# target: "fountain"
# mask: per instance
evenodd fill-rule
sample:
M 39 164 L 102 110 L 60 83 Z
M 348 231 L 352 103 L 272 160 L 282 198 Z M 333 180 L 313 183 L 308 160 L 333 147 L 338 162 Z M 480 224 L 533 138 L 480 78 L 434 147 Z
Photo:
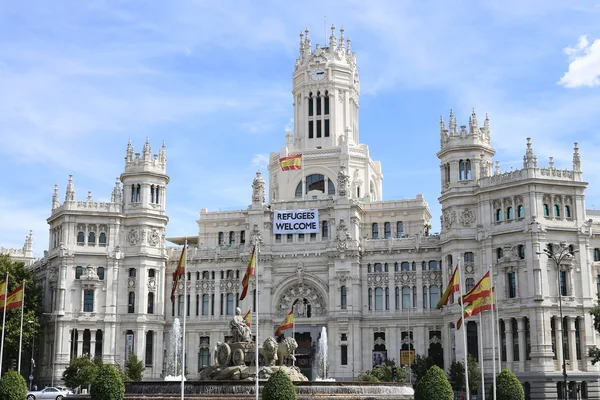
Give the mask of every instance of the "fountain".
M 181 326 L 180 323 L 179 318 L 176 318 L 173 323 L 169 336 L 169 341 L 167 351 L 167 362 L 166 375 L 164 379 L 166 381 L 181 381 L 181 360 L 182 338 Z
M 336 381 L 333 378 L 327 379 L 328 363 L 328 344 L 326 327 L 322 327 L 320 335 L 318 340 L 314 370 L 315 381 Z

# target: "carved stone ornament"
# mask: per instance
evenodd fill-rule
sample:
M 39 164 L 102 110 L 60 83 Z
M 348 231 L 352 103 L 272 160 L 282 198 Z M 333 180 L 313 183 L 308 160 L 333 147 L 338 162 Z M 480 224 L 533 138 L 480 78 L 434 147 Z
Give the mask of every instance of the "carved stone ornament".
M 238 279 L 225 279 L 220 282 L 220 287 L 221 293 L 225 293 L 234 291 L 235 290 L 239 289 L 240 285 L 240 280 Z
M 252 186 L 253 190 L 252 201 L 261 203 L 261 204 L 265 202 L 265 182 L 260 171 L 257 171 L 255 179 L 254 178 Z
M 298 317 L 308 317 L 307 309 L 310 305 L 311 312 L 311 316 L 324 316 L 327 312 L 326 304 L 321 293 L 311 282 L 306 281 L 301 285 L 295 284 L 290 286 L 281 293 L 276 303 L 276 313 L 280 318 L 288 313 L 294 303 L 298 304 L 300 302 L 304 303 L 303 314 Z
M 196 291 L 202 293 L 214 293 L 215 287 L 215 282 L 212 280 L 203 279 L 205 280 L 200 280 L 196 281 Z
M 156 279 L 154 278 L 149 278 L 149 279 L 147 284 L 148 290 L 153 292 L 156 291 Z
M 129 278 L 128 281 L 128 287 L 131 288 L 135 288 L 136 284 L 135 278 Z
M 389 283 L 389 275 L 388 273 L 384 273 L 376 272 L 378 273 L 374 273 L 368 274 L 367 280 L 368 286 L 387 286 Z
M 50 283 L 53 283 L 57 281 L 58 270 L 57 267 L 53 267 L 55 266 L 49 268 L 49 277 L 48 279 Z
M 152 246 L 157 246 L 160 240 L 160 236 L 159 232 L 155 229 L 152 229 L 149 233 L 148 238 L 148 243 Z
M 400 273 L 396 273 L 394 276 L 394 282 L 397 284 L 401 285 L 416 284 L 416 272 L 414 271 L 405 271 Z
M 350 178 L 348 174 L 346 174 L 346 169 L 345 165 L 341 165 L 340 170 L 337 177 L 338 189 L 338 195 L 341 197 L 347 197 L 348 195 L 348 188 L 349 178 Z
M 99 278 L 94 267 L 90 265 L 86 266 L 84 271 L 82 275 L 80 276 L 80 280 L 99 280 Z
M 444 211 L 442 217 L 443 225 L 446 229 L 450 229 L 452 226 L 456 221 L 456 212 L 454 211 L 450 211 L 446 210 L 448 211 Z
M 470 226 L 474 223 L 476 219 L 474 211 L 469 209 L 464 209 L 460 214 L 460 222 L 461 222 L 463 226 Z
M 435 335 L 429 340 L 429 344 L 442 344 L 442 342 L 440 338 L 436 335 Z
M 133 245 L 137 244 L 140 240 L 140 235 L 139 231 L 135 229 L 131 229 L 129 232 L 127 237 L 128 241 L 131 245 Z
M 337 246 L 340 251 L 343 251 L 347 249 L 349 244 L 351 240 L 351 236 L 348 231 L 345 223 L 343 219 L 341 219 L 337 227 L 337 234 L 336 236 Z

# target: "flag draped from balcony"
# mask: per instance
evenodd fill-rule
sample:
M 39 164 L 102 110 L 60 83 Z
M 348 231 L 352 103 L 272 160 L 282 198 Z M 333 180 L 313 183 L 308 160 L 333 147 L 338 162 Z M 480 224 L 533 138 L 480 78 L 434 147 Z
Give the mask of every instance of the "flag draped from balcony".
M 177 265 L 176 270 L 173 274 L 173 283 L 171 295 L 171 301 L 174 302 L 175 298 L 175 294 L 177 290 L 178 283 L 180 279 L 181 275 L 185 274 L 185 262 L 186 258 L 187 246 L 184 246 L 179 260 Z
M 242 284 L 243 288 L 239 299 L 244 300 L 247 294 L 250 280 L 250 277 L 255 275 L 256 263 L 256 246 L 254 246 L 251 254 L 245 274 L 242 280 Z
M 448 283 L 448 285 L 442 296 L 437 304 L 436 309 L 440 309 L 447 304 L 451 295 L 456 292 L 460 292 L 460 282 L 458 270 L 458 264 L 454 270 Z

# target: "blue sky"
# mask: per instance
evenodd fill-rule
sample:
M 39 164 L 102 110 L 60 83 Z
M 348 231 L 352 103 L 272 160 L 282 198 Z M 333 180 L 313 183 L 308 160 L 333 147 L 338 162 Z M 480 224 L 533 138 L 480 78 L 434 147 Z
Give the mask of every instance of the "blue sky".
M 328 25 L 343 26 L 357 56 L 361 76 L 360 141 L 369 145 L 372 157 L 383 162 L 385 199 L 411 198 L 422 192 L 431 207 L 433 230 L 439 231 L 439 163 L 435 155 L 439 148 L 439 118 L 453 108 L 461 126 L 475 106 L 481 122 L 486 111 L 490 116 L 493 146 L 503 169 L 520 168 L 528 136 L 542 166 L 551 155 L 558 168 L 571 168 L 573 141 L 580 141 L 584 177 L 590 184 L 586 197 L 588 207 L 600 207 L 600 188 L 595 179 L 600 171 L 600 158 L 596 156 L 600 142 L 600 5 L 594 1 L 549 2 L 544 0 L 432 1 L 313 1 L 291 2 L 267 1 L 22 1 L 4 2 L 0 15 L 0 166 L 3 176 L 0 197 L 0 247 L 21 247 L 30 228 L 34 231 L 34 248 L 38 257 L 47 246 L 47 225 L 54 183 L 58 183 L 62 202 L 69 173 L 74 175 L 78 199 L 84 200 L 89 189 L 95 200 L 109 200 L 114 180 L 122 171 L 127 141 L 130 137 L 137 152 L 148 136 L 156 152 L 163 139 L 167 145 L 169 236 L 196 234 L 199 209 L 245 207 L 250 201 L 250 184 L 258 167 L 265 171 L 265 157 L 285 143 L 285 129 L 292 115 L 291 75 L 298 50 L 299 32 L 309 27 L 313 44 L 324 42 L 324 16 Z

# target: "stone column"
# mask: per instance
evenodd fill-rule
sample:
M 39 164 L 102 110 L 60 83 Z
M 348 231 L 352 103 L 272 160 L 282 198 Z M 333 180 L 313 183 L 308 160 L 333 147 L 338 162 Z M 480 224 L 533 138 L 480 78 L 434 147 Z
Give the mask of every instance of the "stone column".
M 452 362 L 452 356 L 451 333 L 451 328 L 449 323 L 445 323 L 443 327 L 442 334 L 442 340 L 444 360 L 444 369 L 447 370 Z M 412 339 L 415 339 L 419 336 L 414 335 Z M 416 352 L 416 354 L 424 354 L 422 353 Z
M 562 326 L 562 322 L 560 317 L 554 317 L 555 327 L 555 336 L 556 344 L 555 348 L 556 354 L 556 358 L 559 365 L 562 365 L 563 355 L 563 347 Z
M 90 355 L 93 359 L 96 355 L 95 353 L 96 341 L 96 330 L 90 330 Z
M 575 318 L 577 317 L 567 317 L 568 336 L 569 350 L 570 362 L 572 371 L 577 371 L 578 369 L 577 351 L 576 347 L 576 343 Z
M 522 372 L 525 371 L 525 364 L 527 351 L 526 334 L 526 328 L 525 321 L 523 317 L 519 317 L 517 320 L 518 337 L 519 345 L 519 368 L 518 370 Z
M 80 335 L 78 331 L 77 344 L 77 355 L 78 357 L 82 356 L 83 352 L 83 342 L 84 330 L 82 330 Z
M 509 319 L 504 319 L 505 334 L 506 342 L 506 368 L 511 369 L 514 359 L 513 348 L 514 350 L 512 323 L 512 318 L 507 318 Z M 520 350 L 520 343 L 519 348 Z

